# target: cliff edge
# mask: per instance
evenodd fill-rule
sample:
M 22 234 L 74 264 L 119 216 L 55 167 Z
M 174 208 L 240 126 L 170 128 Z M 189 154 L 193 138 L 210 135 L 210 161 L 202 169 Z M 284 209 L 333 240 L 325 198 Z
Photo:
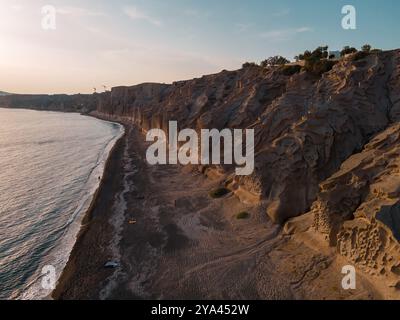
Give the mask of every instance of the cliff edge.
M 313 215 L 313 230 L 324 236 L 330 246 L 337 247 L 338 252 L 370 274 L 384 276 L 395 288 L 399 289 L 400 265 L 400 232 L 398 163 L 400 106 L 400 50 L 374 53 L 360 59 L 350 56 L 341 60 L 328 72 L 319 77 L 303 71 L 288 75 L 279 67 L 266 68 L 251 66 L 235 71 L 227 71 L 193 80 L 177 82 L 170 85 L 149 83 L 131 87 L 118 87 L 101 96 L 97 112 L 108 117 L 133 122 L 145 131 L 151 128 L 167 129 L 169 120 L 177 120 L 180 128 L 192 128 L 198 130 L 205 128 L 250 128 L 255 129 L 256 141 L 256 167 L 253 175 L 246 177 L 235 176 L 232 166 L 201 168 L 202 172 L 213 170 L 226 177 L 225 184 L 244 201 L 260 202 L 264 204 L 266 212 L 274 222 L 282 224 L 290 219 L 308 213 Z

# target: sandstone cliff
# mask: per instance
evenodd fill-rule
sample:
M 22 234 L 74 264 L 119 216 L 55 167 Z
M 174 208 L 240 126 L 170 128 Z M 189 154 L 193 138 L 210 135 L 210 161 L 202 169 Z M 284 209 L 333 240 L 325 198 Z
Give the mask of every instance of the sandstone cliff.
M 331 246 L 336 246 L 337 252 L 356 264 L 364 271 L 374 276 L 385 276 L 392 286 L 400 289 L 400 205 L 399 201 L 400 193 L 400 124 L 396 123 L 378 135 L 359 153 L 346 160 L 339 171 L 322 183 L 318 199 L 313 205 L 312 211 L 314 218 L 314 228 L 326 237 Z
M 254 128 L 256 136 L 256 168 L 254 174 L 248 177 L 235 177 L 230 166 L 221 166 L 218 170 L 226 175 L 226 184 L 245 201 L 262 201 L 265 205 L 266 213 L 278 224 L 309 211 L 314 215 L 314 229 L 324 235 L 331 246 L 336 246 L 339 253 L 363 268 L 367 273 L 384 275 L 397 287 L 400 274 L 400 220 L 398 167 L 400 104 L 400 50 L 386 52 L 372 54 L 365 58 L 357 60 L 350 56 L 336 64 L 331 71 L 317 77 L 304 72 L 286 76 L 279 68 L 266 69 L 254 66 L 235 71 L 227 71 L 193 80 L 177 82 L 171 85 L 157 84 L 146 84 L 130 87 L 119 87 L 102 96 L 97 110 L 100 114 L 133 122 L 143 129 L 156 128 L 167 129 L 168 120 L 177 120 L 180 128 Z
M 341 164 L 353 154 L 359 151 L 376 134 L 382 131 L 398 119 L 400 110 L 399 86 L 400 50 L 371 55 L 360 61 L 343 60 L 320 78 L 302 72 L 291 76 L 286 76 L 276 68 L 249 67 L 236 71 L 227 71 L 193 80 L 177 82 L 171 85 L 149 83 L 131 87 L 118 87 L 101 96 L 97 111 L 101 114 L 133 121 L 143 129 L 156 128 L 167 129 L 168 120 L 177 120 L 180 128 L 254 128 L 256 135 L 256 170 L 253 176 L 244 178 L 235 178 L 239 184 L 268 203 L 268 213 L 274 221 L 282 223 L 289 218 L 307 212 L 317 195 L 319 184 L 339 169 Z M 225 172 L 230 173 L 232 168 L 224 167 Z

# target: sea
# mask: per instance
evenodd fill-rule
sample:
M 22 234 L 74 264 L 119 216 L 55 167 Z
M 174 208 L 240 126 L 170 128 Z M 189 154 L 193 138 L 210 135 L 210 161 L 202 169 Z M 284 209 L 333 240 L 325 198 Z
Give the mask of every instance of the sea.
M 0 109 L 0 299 L 44 299 L 48 298 L 68 259 L 82 224 L 82 220 L 92 201 L 101 179 L 108 156 L 117 140 L 123 135 L 124 129 L 121 125 L 74 113 L 65 113 L 16 109 Z

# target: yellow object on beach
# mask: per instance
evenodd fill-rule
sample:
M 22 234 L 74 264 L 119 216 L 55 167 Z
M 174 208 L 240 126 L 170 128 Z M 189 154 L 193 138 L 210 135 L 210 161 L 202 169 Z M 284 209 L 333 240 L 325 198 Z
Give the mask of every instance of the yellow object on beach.
M 137 221 L 134 219 L 130 220 L 129 219 L 129 224 L 136 224 Z

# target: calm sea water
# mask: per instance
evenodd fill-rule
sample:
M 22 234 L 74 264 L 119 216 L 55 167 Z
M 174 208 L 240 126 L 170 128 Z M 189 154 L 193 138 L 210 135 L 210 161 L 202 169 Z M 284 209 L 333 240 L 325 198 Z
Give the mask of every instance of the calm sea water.
M 108 154 L 117 139 L 123 132 L 123 128 L 119 125 L 76 114 L 19 110 L 0 109 L 0 299 L 18 298 L 23 299 L 36 299 L 46 297 L 51 291 L 42 288 L 42 267 L 49 265 L 54 266 L 58 278 L 65 265 L 75 241 L 85 212 L 88 208 L 99 183 Z

